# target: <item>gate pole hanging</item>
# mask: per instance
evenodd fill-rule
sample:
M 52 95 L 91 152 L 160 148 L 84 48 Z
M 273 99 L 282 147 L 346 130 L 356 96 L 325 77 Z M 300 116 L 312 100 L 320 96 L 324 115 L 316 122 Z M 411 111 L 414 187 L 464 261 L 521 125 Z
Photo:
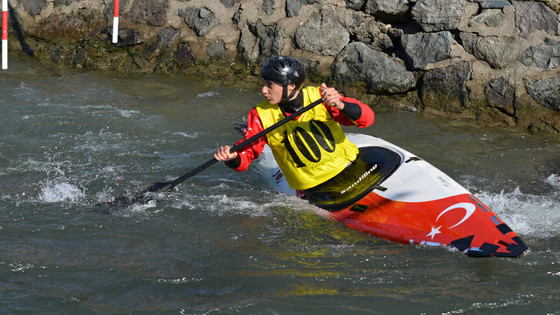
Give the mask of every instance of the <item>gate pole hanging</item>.
M 2 69 L 7 69 L 8 67 L 8 4 L 7 0 L 2 0 Z
M 118 30 L 119 10 L 119 0 L 114 0 L 114 6 L 113 23 L 112 42 L 115 43 L 119 42 L 118 41 Z

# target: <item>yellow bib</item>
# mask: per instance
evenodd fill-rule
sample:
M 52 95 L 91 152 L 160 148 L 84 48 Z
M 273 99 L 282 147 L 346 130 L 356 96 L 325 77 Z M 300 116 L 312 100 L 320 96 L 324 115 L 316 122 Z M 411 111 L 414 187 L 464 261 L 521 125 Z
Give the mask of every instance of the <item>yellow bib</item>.
M 351 162 L 357 158 L 358 148 L 347 139 L 342 129 L 323 105 L 319 104 L 312 109 L 304 113 L 296 120 L 292 120 L 288 122 L 267 134 L 267 140 L 272 152 L 288 183 L 293 189 L 302 190 L 316 186 L 332 178 L 339 173 Z M 265 100 L 256 106 L 263 127 L 267 128 L 285 117 L 278 105 L 274 105 Z M 320 98 L 319 87 L 306 87 L 299 92 L 303 94 L 305 106 Z

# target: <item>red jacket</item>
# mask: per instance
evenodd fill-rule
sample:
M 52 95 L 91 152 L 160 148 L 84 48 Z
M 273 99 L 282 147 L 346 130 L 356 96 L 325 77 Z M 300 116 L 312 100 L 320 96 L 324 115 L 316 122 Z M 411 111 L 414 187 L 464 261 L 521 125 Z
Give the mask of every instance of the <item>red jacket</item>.
M 341 97 L 341 101 L 345 103 L 352 103 L 358 105 L 361 109 L 361 115 L 357 120 L 352 120 L 339 109 L 323 104 L 336 122 L 345 126 L 355 126 L 362 128 L 369 126 L 374 123 L 374 111 L 368 106 L 355 99 L 347 97 Z M 263 150 L 267 140 L 266 136 L 263 137 L 237 152 L 238 154 L 237 163 L 240 165 L 232 168 L 237 171 L 245 171 L 253 160 L 257 158 Z M 264 130 L 258 113 L 256 108 L 252 108 L 248 114 L 247 122 L 248 124 L 247 128 L 244 133 L 245 139 L 247 139 L 263 130 Z M 242 142 L 242 139 L 235 144 Z M 296 122 L 299 118 L 295 118 Z

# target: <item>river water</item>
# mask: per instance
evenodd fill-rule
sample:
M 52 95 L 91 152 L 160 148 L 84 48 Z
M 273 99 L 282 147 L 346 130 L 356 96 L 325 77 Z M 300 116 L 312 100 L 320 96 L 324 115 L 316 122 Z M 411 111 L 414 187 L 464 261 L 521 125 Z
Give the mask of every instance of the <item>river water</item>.
M 119 313 L 214 314 L 346 314 L 350 312 L 384 314 L 547 314 L 560 314 L 560 143 L 558 139 L 479 128 L 471 124 L 424 117 L 412 112 L 377 112 L 375 126 L 355 131 L 382 137 L 431 162 L 478 196 L 529 245 L 531 252 L 521 259 L 474 258 L 442 248 L 426 248 L 393 243 L 358 232 L 318 215 L 317 209 L 296 198 L 273 191 L 255 167 L 240 175 L 218 164 L 181 184 L 170 196 L 104 214 L 94 205 L 136 184 L 173 179 L 209 160 L 218 145 L 233 143 L 241 137 L 234 127 L 261 98 L 258 87 L 250 89 L 181 76 L 133 75 L 69 72 L 39 64 L 28 58 L 11 58 L 10 69 L 0 73 L 0 313 L 114 314 Z

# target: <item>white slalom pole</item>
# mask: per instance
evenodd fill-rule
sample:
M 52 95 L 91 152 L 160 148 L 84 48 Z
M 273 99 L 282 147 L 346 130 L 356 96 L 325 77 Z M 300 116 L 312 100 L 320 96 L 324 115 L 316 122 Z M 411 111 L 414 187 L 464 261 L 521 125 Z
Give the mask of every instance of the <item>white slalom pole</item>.
M 118 41 L 118 30 L 119 10 L 119 0 L 114 0 L 114 6 L 113 23 L 112 42 L 115 43 L 119 42 Z
M 2 0 L 2 69 L 7 69 L 8 67 L 8 4 L 7 0 Z

